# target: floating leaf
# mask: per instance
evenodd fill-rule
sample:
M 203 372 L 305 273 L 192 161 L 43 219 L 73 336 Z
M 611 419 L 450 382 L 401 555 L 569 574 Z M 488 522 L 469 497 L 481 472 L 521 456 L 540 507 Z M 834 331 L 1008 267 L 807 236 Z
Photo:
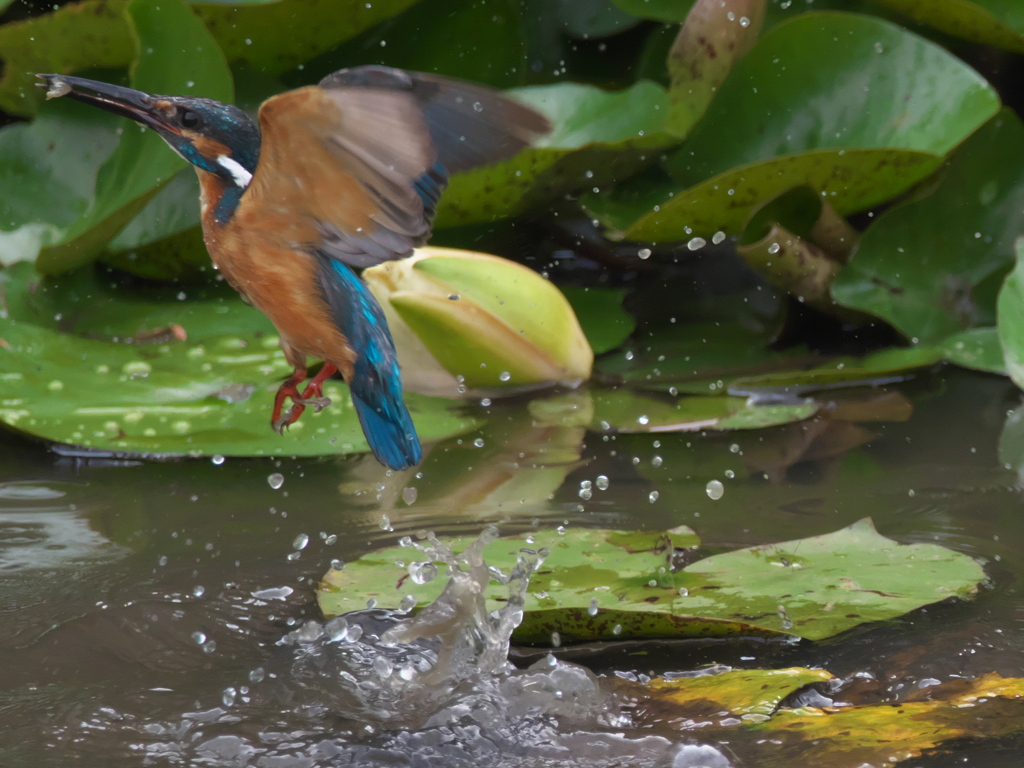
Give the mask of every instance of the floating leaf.
M 532 534 L 530 543 L 519 537 L 500 538 L 483 551 L 487 564 L 508 571 L 522 547 L 551 550 L 542 568 L 531 577 L 524 619 L 512 638 L 519 642 L 543 643 L 556 631 L 567 641 L 646 637 L 792 634 L 809 639 L 822 639 L 867 622 L 886 620 L 949 597 L 972 595 L 985 573 L 973 559 L 934 544 L 902 545 L 877 534 L 869 518 L 832 534 L 735 551 L 700 560 L 675 573 L 671 569 L 672 548 L 695 546 L 695 537 L 676 534 L 571 529 L 563 533 L 545 531 Z M 363 607 L 371 597 L 383 608 L 396 609 L 404 596 L 412 594 L 421 605 L 437 597 L 443 588 L 443 578 L 419 586 L 394 562 L 415 560 L 415 550 L 394 547 L 368 554 L 325 576 L 319 594 L 320 606 L 327 617 Z M 460 538 L 450 543 L 455 552 L 461 551 L 469 541 Z M 487 596 L 500 597 L 494 584 Z
M 118 231 L 122 229 L 185 164 L 156 133 L 125 122 L 119 145 L 101 169 L 97 178 L 96 196 L 90 209 L 55 244 L 43 249 L 37 260 L 37 268 L 43 273 L 54 274 L 72 269 L 93 259 Z M 233 100 L 232 78 L 222 54 L 198 17 L 180 0 L 134 0 L 126 9 L 137 38 L 138 53 L 132 75 L 132 87 L 152 93 L 191 93 L 228 102 Z
M 698 729 L 702 742 L 728 742 L 730 751 L 744 764 L 773 765 L 803 764 L 829 768 L 856 768 L 867 765 L 888 765 L 929 754 L 951 752 L 966 741 L 1018 734 L 1024 727 L 1024 679 L 1003 677 L 993 672 L 971 680 L 955 680 L 911 694 L 897 703 L 795 707 L 785 706 L 786 697 L 804 687 L 833 680 L 833 675 L 826 670 L 791 668 L 774 670 L 727 670 L 721 673 L 667 680 L 659 677 L 645 684 L 628 681 L 609 681 L 618 694 L 634 701 L 632 715 L 636 726 L 661 726 L 667 722 L 684 731 Z
M 917 343 L 935 343 L 956 332 L 972 326 L 994 324 L 996 295 L 980 289 L 989 279 L 1000 278 L 1013 262 L 1013 243 L 1024 223 L 1024 124 L 1010 110 L 1004 110 L 969 139 L 953 157 L 933 193 L 885 211 L 865 232 L 856 254 L 836 278 L 831 294 L 840 304 L 881 317 Z
M 610 392 L 595 392 L 592 430 L 626 432 L 670 432 L 712 430 L 755 429 L 806 419 L 815 413 L 819 406 L 812 402 L 793 403 L 784 405 L 752 405 L 745 397 L 707 396 L 683 397 L 673 401 L 623 389 Z
M 944 33 L 977 43 L 1001 47 L 1019 53 L 1024 53 L 1024 6 L 1014 0 L 878 0 L 881 4 L 900 12 L 917 23 L 930 26 Z
M 175 288 L 159 292 L 154 296 L 136 295 L 78 276 L 63 283 L 37 285 L 29 265 L 18 265 L 1 273 L 9 318 L 0 322 L 0 379 L 5 397 L 0 403 L 0 422 L 50 441 L 101 452 L 170 455 L 328 455 L 366 451 L 366 444 L 345 385 L 329 380 L 324 393 L 335 402 L 321 414 L 307 413 L 285 436 L 276 435 L 269 427 L 270 407 L 280 379 L 290 372 L 270 322 L 234 295 L 198 292 L 198 300 L 180 301 Z M 407 400 L 422 440 L 431 441 L 472 428 L 476 421 L 453 414 L 447 401 L 411 396 Z
M 467 224 L 514 215 L 569 190 L 598 187 L 624 177 L 654 160 L 660 150 L 676 142 L 662 130 L 669 101 L 665 88 L 643 80 L 623 91 L 612 93 L 590 86 L 571 83 L 517 89 L 509 93 L 545 113 L 553 125 L 553 132 L 508 161 L 454 176 L 439 205 L 437 227 Z
M 1017 263 L 1013 270 L 1006 279 L 998 299 L 998 335 L 1005 359 L 1006 367 L 1010 377 L 1018 387 L 1024 388 L 1024 240 L 1018 239 L 1016 243 Z
M 622 307 L 622 300 L 627 292 L 623 289 L 579 288 L 566 287 L 562 290 L 572 307 L 595 354 L 602 354 L 618 347 L 629 337 L 636 327 L 635 321 Z
M 738 63 L 685 145 L 670 157 L 667 165 L 677 181 L 658 189 L 643 189 L 633 198 L 604 200 L 596 194 L 583 198 L 588 209 L 604 216 L 606 209 L 615 216 L 608 224 L 630 240 L 671 241 L 722 230 L 737 232 L 753 208 L 792 187 L 805 184 L 822 193 L 842 216 L 892 199 L 938 168 L 943 157 L 994 114 L 1000 106 L 995 92 L 979 75 L 945 50 L 880 19 L 841 13 L 804 13 L 769 30 L 749 55 Z
M 327 2 L 316 0 L 280 0 L 276 2 L 212 2 L 191 4 L 229 62 L 247 62 L 264 73 L 279 74 L 292 68 L 411 6 L 416 0 L 350 0 Z M 129 4 L 121 0 L 88 0 L 63 6 L 51 13 L 0 27 L 0 57 L 6 62 L 0 88 L 0 108 L 13 114 L 27 116 L 35 113 L 43 99 L 43 90 L 35 87 L 35 72 L 70 74 L 89 67 L 117 68 L 129 66 L 135 54 L 131 30 L 123 11 Z M 180 70 L 197 79 L 203 72 L 194 62 Z

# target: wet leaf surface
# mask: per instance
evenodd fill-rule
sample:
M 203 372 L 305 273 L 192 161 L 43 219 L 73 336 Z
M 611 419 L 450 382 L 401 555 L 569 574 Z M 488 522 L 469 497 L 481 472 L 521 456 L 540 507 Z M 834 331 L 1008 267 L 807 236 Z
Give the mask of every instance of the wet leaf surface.
M 987 280 L 998 279 L 1013 263 L 1013 242 L 1020 232 L 1020 212 L 1024 207 L 1024 125 L 1013 113 L 1006 109 L 976 133 L 954 155 L 933 192 L 884 212 L 865 232 L 855 256 L 837 276 L 831 294 L 841 304 L 882 318 L 917 343 L 934 343 L 966 328 L 995 323 L 995 293 L 982 289 Z
M 881 4 L 899 12 L 918 23 L 930 26 L 944 33 L 973 42 L 1000 47 L 1019 53 L 1024 52 L 1024 6 L 1012 0 L 878 0 Z
M 37 268 L 43 273 L 54 274 L 70 270 L 92 260 L 115 234 L 121 230 L 186 163 L 168 147 L 160 136 L 125 120 L 121 127 L 123 131 L 119 144 L 97 174 L 95 198 L 88 211 L 73 224 L 57 243 L 43 249 L 37 260 Z M 150 93 L 191 94 L 233 102 L 232 78 L 222 54 L 202 23 L 184 3 L 178 1 L 136 0 L 128 6 L 127 13 L 137 39 L 138 48 L 131 86 Z
M 553 124 L 552 133 L 510 160 L 453 177 L 439 204 L 437 226 L 444 227 L 490 220 L 519 213 L 564 191 L 598 186 L 626 176 L 654 160 L 659 150 L 676 142 L 662 131 L 669 100 L 665 88 L 643 80 L 622 91 L 606 92 L 592 86 L 570 83 L 522 88 L 509 93 L 544 113 Z
M 523 546 L 535 551 L 547 546 L 551 554 L 530 581 L 524 620 L 512 637 L 520 643 L 546 643 L 556 631 L 564 642 L 652 637 L 688 637 L 791 634 L 816 641 L 865 623 L 894 618 L 920 607 L 952 597 L 970 597 L 985 574 L 979 564 L 966 556 L 934 544 L 903 545 L 877 534 L 869 518 L 834 533 L 714 555 L 672 572 L 671 548 L 696 546 L 697 539 L 688 535 L 573 529 L 497 539 L 483 553 L 488 564 L 508 572 Z M 362 608 L 370 598 L 385 608 L 397 608 L 403 597 L 413 594 L 420 606 L 436 598 L 443 586 L 443 577 L 420 585 L 412 575 L 422 573 L 415 548 L 399 546 L 373 552 L 324 577 L 318 599 L 327 617 Z M 455 540 L 449 543 L 457 553 L 468 544 L 467 540 Z M 502 594 L 492 582 L 492 597 Z
M 966 65 L 938 47 L 879 19 L 840 13 L 806 13 L 774 27 L 765 34 L 751 53 L 739 62 L 684 146 L 672 155 L 666 165 L 676 179 L 659 190 L 646 189 L 606 204 L 596 195 L 585 196 L 584 203 L 599 215 L 607 207 L 609 227 L 631 239 L 662 242 L 685 239 L 692 233 L 707 236 L 719 229 L 738 233 L 753 207 L 793 187 L 805 183 L 824 195 L 841 215 L 879 204 L 904 191 L 939 167 L 942 158 L 996 112 L 1000 102 L 991 87 Z
M 366 451 L 366 444 L 344 383 L 330 380 L 324 391 L 335 402 L 321 414 L 307 413 L 283 438 L 270 430 L 269 417 L 274 391 L 291 368 L 283 358 L 272 324 L 230 292 L 197 293 L 186 303 L 174 288 L 133 295 L 81 272 L 59 284 L 39 283 L 28 264 L 4 271 L 2 286 L 9 316 L 0 322 L 0 378 L 4 386 L 0 420 L 8 426 L 56 443 L 102 452 L 171 455 L 333 455 Z M 407 401 L 422 439 L 427 442 L 467 430 L 478 422 L 455 414 L 449 401 L 412 396 Z

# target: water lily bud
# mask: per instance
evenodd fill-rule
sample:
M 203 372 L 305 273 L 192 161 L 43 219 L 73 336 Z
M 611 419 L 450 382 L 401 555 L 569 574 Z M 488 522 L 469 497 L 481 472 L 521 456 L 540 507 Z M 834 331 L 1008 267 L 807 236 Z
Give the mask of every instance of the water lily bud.
M 419 249 L 411 258 L 383 263 L 364 271 L 363 278 L 384 309 L 395 341 L 405 388 L 418 393 L 455 397 L 502 390 L 515 391 L 559 384 L 573 386 L 590 377 L 594 355 L 568 300 L 555 286 L 527 267 L 497 256 L 448 248 L 427 247 Z

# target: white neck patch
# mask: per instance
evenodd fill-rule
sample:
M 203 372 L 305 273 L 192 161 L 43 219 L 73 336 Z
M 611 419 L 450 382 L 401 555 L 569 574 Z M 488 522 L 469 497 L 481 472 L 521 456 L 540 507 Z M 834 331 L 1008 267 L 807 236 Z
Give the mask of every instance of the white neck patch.
M 223 168 L 228 171 L 237 186 L 242 188 L 246 188 L 252 180 L 252 174 L 239 163 L 231 157 L 226 155 L 217 157 L 217 163 Z

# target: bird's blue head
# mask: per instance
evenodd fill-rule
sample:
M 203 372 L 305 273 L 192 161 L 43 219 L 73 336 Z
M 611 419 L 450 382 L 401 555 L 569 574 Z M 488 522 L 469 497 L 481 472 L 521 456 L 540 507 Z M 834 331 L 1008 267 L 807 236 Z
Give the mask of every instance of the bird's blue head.
M 82 78 L 58 75 L 39 75 L 45 82 L 48 98 L 66 95 L 76 100 L 134 120 L 154 130 L 181 156 L 197 167 L 221 178 L 229 185 L 242 189 L 248 186 L 258 162 L 261 142 L 259 129 L 250 117 L 238 107 L 203 98 L 152 95 L 132 89 Z

